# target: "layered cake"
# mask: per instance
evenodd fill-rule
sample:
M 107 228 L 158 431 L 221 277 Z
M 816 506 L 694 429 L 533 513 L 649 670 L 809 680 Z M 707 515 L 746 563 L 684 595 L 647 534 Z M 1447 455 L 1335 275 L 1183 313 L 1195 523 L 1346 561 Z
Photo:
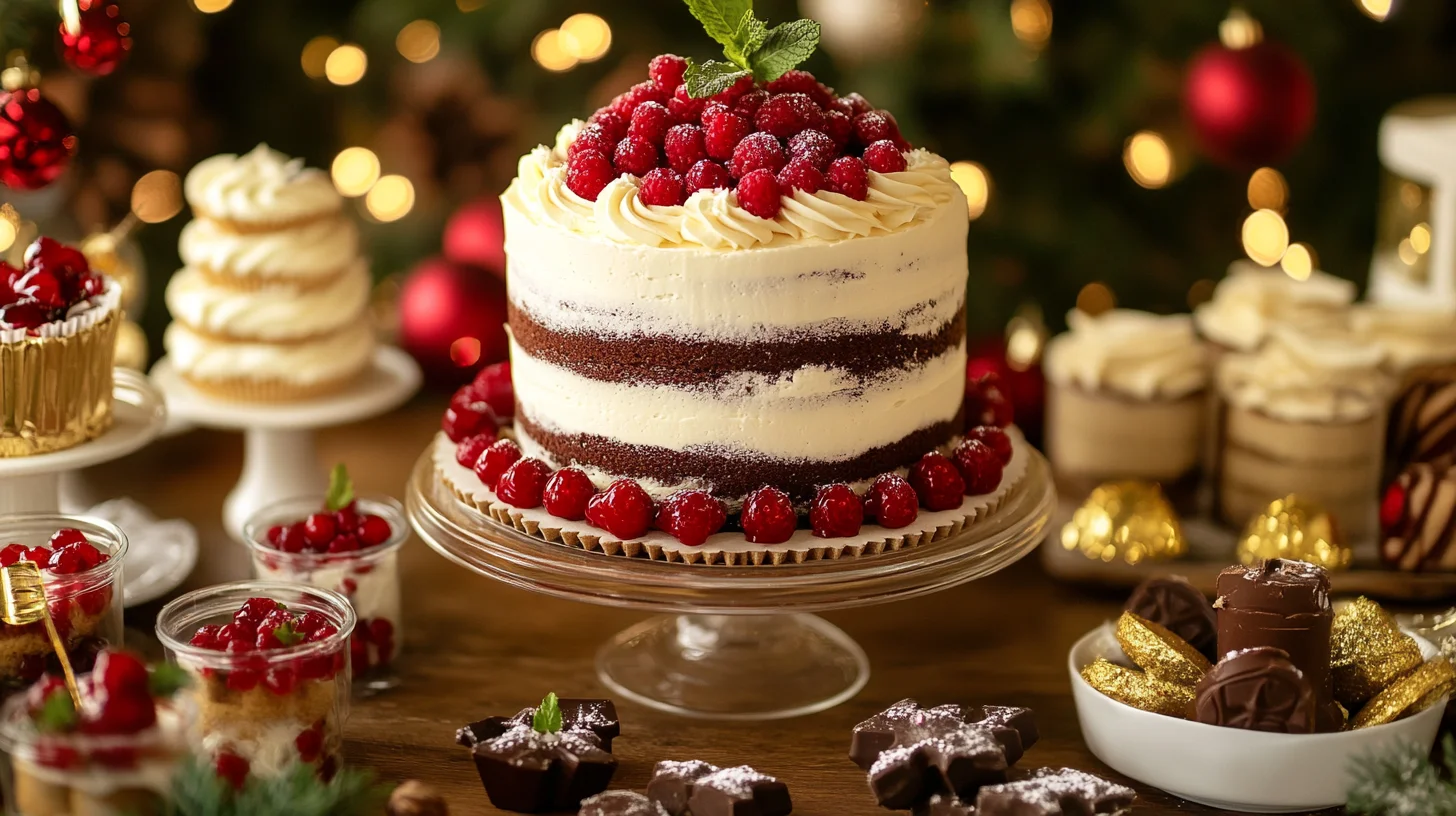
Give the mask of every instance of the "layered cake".
M 183 189 L 196 218 L 183 229 L 179 248 L 185 267 L 170 280 L 165 297 L 173 320 L 163 338 L 170 362 L 179 374 L 200 391 L 225 399 L 271 402 L 290 401 L 329 394 L 345 387 L 371 362 L 375 340 L 366 312 L 371 284 L 367 261 L 360 255 L 358 229 L 342 211 L 343 201 L 326 174 L 261 145 L 246 155 L 218 155 L 199 163 L 188 175 Z

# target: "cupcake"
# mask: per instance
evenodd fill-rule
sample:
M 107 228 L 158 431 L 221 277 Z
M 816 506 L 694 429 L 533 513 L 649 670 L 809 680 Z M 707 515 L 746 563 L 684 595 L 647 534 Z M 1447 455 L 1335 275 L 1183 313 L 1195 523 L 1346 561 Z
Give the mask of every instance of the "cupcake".
M 1164 316 L 1129 310 L 1113 310 L 1096 317 L 1075 310 L 1068 315 L 1069 331 L 1050 341 L 1044 363 L 1048 381 L 1046 432 L 1047 448 L 1059 485 L 1070 494 L 1081 496 L 1102 482 L 1113 479 L 1145 479 L 1162 483 L 1176 503 L 1190 505 L 1196 487 L 1200 456 L 1205 390 L 1210 377 L 1205 354 L 1195 335 L 1191 318 L 1186 315 Z
M 0 262 L 0 457 L 30 456 L 69 448 L 102 435 L 112 424 L 113 377 L 112 372 L 120 314 L 120 287 L 112 280 L 91 270 L 83 253 L 48 238 L 40 238 L 27 249 L 22 269 Z
M 1394 380 L 1383 370 L 1384 351 L 1346 332 L 1311 333 L 1280 326 L 1258 352 L 1226 355 L 1218 367 L 1218 386 L 1224 405 L 1221 422 L 1224 438 L 1217 481 L 1218 513 L 1229 525 L 1242 526 L 1274 498 L 1293 493 L 1329 508 L 1350 539 L 1364 539 L 1375 531 L 1374 507 L 1380 484 L 1386 421 Z
M 326 174 L 261 145 L 247 155 L 217 155 L 198 164 L 188 175 L 184 190 L 196 218 L 183 229 L 179 249 L 185 265 L 169 282 L 165 298 L 173 320 L 164 338 L 169 358 L 179 374 L 200 391 L 221 399 L 267 402 L 286 402 L 328 395 L 347 387 L 372 359 L 375 339 L 366 314 L 372 284 L 367 261 L 360 255 L 358 229 L 341 210 L 343 201 Z
M 1199 334 L 1210 346 L 1216 363 L 1220 354 L 1231 351 L 1246 352 L 1257 350 L 1276 326 L 1289 326 L 1310 330 L 1336 329 L 1347 325 L 1350 305 L 1356 294 L 1353 283 L 1317 270 L 1304 280 L 1295 280 L 1280 270 L 1265 268 L 1248 261 L 1237 261 L 1230 265 L 1228 275 L 1215 287 L 1212 299 L 1194 309 L 1194 321 Z

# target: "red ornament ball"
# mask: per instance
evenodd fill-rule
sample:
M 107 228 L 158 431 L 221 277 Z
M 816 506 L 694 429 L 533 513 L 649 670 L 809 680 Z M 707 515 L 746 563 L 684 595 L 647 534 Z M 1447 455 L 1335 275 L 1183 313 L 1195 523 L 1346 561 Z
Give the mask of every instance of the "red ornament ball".
M 443 234 L 443 255 L 452 262 L 482 267 L 504 279 L 506 266 L 505 240 L 502 208 L 498 199 L 491 197 L 465 204 L 458 209 L 446 223 Z
M 67 117 L 35 88 L 24 88 L 0 93 L 0 184 L 13 189 L 32 190 L 47 186 L 60 176 L 68 164 L 76 148 L 77 138 Z
M 399 298 L 399 339 L 401 346 L 414 356 L 432 382 L 443 385 L 456 385 L 469 381 L 478 367 L 506 359 L 507 341 L 504 327 L 507 317 L 505 283 L 481 267 L 454 263 L 443 258 L 432 258 L 421 262 L 408 274 L 401 287 Z
M 1316 92 L 1310 73 L 1298 55 L 1280 44 L 1264 41 L 1247 48 L 1233 49 L 1214 44 L 1199 52 L 1190 65 L 1184 89 L 1184 107 L 1201 149 L 1212 159 L 1231 168 L 1246 169 L 1276 163 L 1289 156 L 1303 142 L 1310 130 L 1315 116 Z
M 132 46 L 130 25 L 121 14 L 120 6 L 113 0 L 79 0 L 80 17 L 78 26 L 72 32 L 63 19 L 60 27 L 61 49 L 64 59 L 77 70 L 96 76 L 108 76 L 125 60 Z

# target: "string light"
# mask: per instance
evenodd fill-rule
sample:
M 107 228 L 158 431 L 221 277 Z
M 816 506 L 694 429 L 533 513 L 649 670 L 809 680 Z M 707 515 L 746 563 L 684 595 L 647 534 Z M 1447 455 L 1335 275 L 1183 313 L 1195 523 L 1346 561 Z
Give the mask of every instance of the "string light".
M 608 53 L 612 42 L 612 31 L 608 23 L 602 18 L 593 14 L 581 13 L 570 16 L 561 24 L 559 36 L 562 48 L 581 62 L 592 62 L 600 59 Z
M 353 197 L 364 195 L 372 189 L 380 178 L 380 161 L 372 151 L 363 147 L 349 147 L 338 153 L 331 165 L 331 177 L 336 188 L 342 196 Z
M 1129 138 L 1125 146 L 1123 158 L 1126 169 L 1134 181 L 1144 188 L 1157 189 L 1166 185 L 1172 176 L 1173 168 L 1173 159 L 1171 151 L 1166 141 L 1160 134 L 1150 131 L 1141 131 Z
M 1053 22 L 1052 9 L 1048 0 L 1013 0 L 1010 9 L 1010 15 L 1013 32 L 1022 43 L 1036 50 L 1044 48 L 1051 36 Z
M 985 169 L 978 163 L 967 161 L 957 161 L 951 165 L 950 170 L 952 179 L 962 191 L 967 199 L 970 219 L 974 220 L 983 214 L 988 204 L 990 193 L 990 179 Z
M 573 68 L 581 61 L 565 47 L 559 29 L 548 29 L 537 35 L 532 45 L 532 57 L 541 67 L 554 72 L 563 72 Z
M 1413 182 L 1407 181 L 1403 181 L 1400 187 L 1399 194 L 1400 200 L 1403 206 L 1408 209 L 1415 209 L 1420 206 L 1423 200 L 1423 192 L 1420 186 Z
M 378 179 L 369 191 L 365 199 L 365 207 L 372 216 L 382 222 L 390 222 L 398 220 L 408 214 L 412 208 L 415 200 L 415 193 L 412 183 L 405 177 L 398 175 L 387 175 Z
M 346 86 L 354 84 L 361 80 L 367 71 L 367 55 L 358 45 L 346 44 L 337 47 L 329 54 L 325 62 L 324 73 L 328 80 L 335 85 Z
M 1114 309 L 1116 305 L 1116 299 L 1111 289 L 1106 285 L 1100 282 L 1092 282 L 1087 284 L 1079 291 L 1076 302 L 1077 309 L 1091 316 L 1095 316 Z
M 1261 24 L 1241 8 L 1234 6 L 1219 26 L 1219 39 L 1225 47 L 1235 50 L 1249 48 L 1262 40 L 1263 33 Z
M 179 213 L 182 207 L 182 182 L 177 173 L 167 170 L 156 170 L 143 175 L 133 186 L 131 197 L 131 209 L 138 219 L 145 223 L 152 224 L 165 222 Z
M 1289 190 L 1286 180 L 1278 170 L 1268 167 L 1263 167 L 1254 171 L 1249 180 L 1247 190 L 1247 196 L 1250 207 L 1254 209 L 1267 209 L 1283 213 L 1287 207 Z
M 328 36 L 313 37 L 304 47 L 301 56 L 302 69 L 307 76 L 314 79 L 324 78 L 327 61 L 329 57 L 340 44 L 335 38 Z
M 1309 279 L 1315 267 L 1315 260 L 1312 250 L 1306 243 L 1293 243 L 1288 247 L 1280 261 L 1281 268 L 1289 277 L 1297 281 L 1304 281 Z
M 402 28 L 396 38 L 396 49 L 405 59 L 415 63 L 427 62 L 439 54 L 441 46 L 441 31 L 438 25 L 431 20 L 414 20 Z
M 1356 0 L 1357 6 L 1368 16 L 1377 21 L 1385 21 L 1391 12 L 1393 7 L 1393 0 Z
M 1260 209 L 1249 215 L 1243 223 L 1242 232 L 1242 241 L 1245 252 L 1253 260 L 1263 266 L 1270 267 L 1279 262 L 1289 245 L 1289 235 L 1287 225 L 1278 213 L 1269 209 Z
M 232 5 L 233 0 L 194 0 L 194 4 L 198 11 L 204 13 L 216 13 L 224 10 L 228 8 Z
M 1409 239 L 1415 252 L 1419 254 L 1426 254 L 1431 248 L 1432 235 L 1429 225 L 1423 222 L 1413 227 L 1409 235 Z

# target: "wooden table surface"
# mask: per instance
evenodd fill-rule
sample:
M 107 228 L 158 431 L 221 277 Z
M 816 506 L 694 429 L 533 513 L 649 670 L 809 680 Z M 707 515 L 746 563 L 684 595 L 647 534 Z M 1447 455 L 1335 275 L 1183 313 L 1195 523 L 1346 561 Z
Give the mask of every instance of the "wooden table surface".
M 1023 766 L 1070 766 L 1120 779 L 1089 754 L 1079 735 L 1065 662 L 1068 649 L 1079 636 L 1116 613 L 1123 597 L 1055 584 L 1042 573 L 1035 558 L 1028 558 L 1001 574 L 920 600 L 825 614 L 864 646 L 873 665 L 870 683 L 853 701 L 826 712 L 785 722 L 722 724 L 678 718 L 619 702 L 624 733 L 614 750 L 621 764 L 613 787 L 643 789 L 657 760 L 698 758 L 722 765 L 746 763 L 786 781 L 802 816 L 865 816 L 882 813 L 868 793 L 864 776 L 846 757 L 851 726 L 905 696 L 936 704 L 950 702 L 1028 706 L 1035 710 L 1043 738 L 1023 761 Z M 454 815 L 493 814 L 466 750 L 452 742 L 457 726 L 489 715 L 514 713 L 552 690 L 564 696 L 604 696 L 592 665 L 598 644 L 644 615 L 542 597 L 507 587 L 453 565 L 416 539 L 407 544 L 402 559 L 406 642 L 400 689 L 355 704 L 347 728 L 349 763 L 370 768 L 388 782 L 418 777 L 443 792 Z M 242 547 L 229 541 L 221 528 L 221 502 L 239 474 L 242 444 L 236 434 L 200 430 L 165 439 L 138 454 L 87 472 L 81 486 L 95 500 L 129 494 L 164 518 L 183 517 L 196 524 L 203 537 L 202 556 L 187 588 L 247 577 L 248 562 Z M 321 433 L 320 448 L 325 462 L 346 461 L 361 491 L 402 495 L 405 477 L 435 431 L 444 397 L 423 397 L 390 416 Z M 1139 786 L 1138 814 L 1219 813 Z M 128 626 L 148 630 L 160 603 L 128 611 Z

